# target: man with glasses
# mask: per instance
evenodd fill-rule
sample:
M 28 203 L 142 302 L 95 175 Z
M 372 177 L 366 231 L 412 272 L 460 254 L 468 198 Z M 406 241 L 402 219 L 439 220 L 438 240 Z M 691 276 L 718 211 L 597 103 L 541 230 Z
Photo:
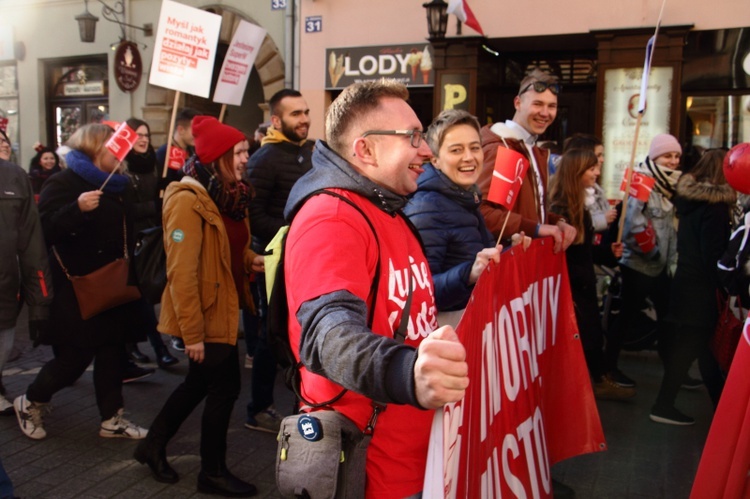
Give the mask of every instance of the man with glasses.
M 503 239 L 509 239 L 511 235 L 521 231 L 532 237 L 554 237 L 556 252 L 565 249 L 574 241 L 576 230 L 559 216 L 548 211 L 547 199 L 549 150 L 539 148 L 536 144 L 538 137 L 544 133 L 556 118 L 558 95 L 561 89 L 556 77 L 535 68 L 521 81 L 518 94 L 514 99 L 515 114 L 512 120 L 485 126 L 481 131 L 485 163 L 478 181 L 483 197 L 481 211 L 490 230 L 497 238 L 504 226 Z M 511 214 L 504 207 L 487 199 L 499 146 L 521 153 L 530 164 Z
M 283 210 L 293 186 L 301 176 L 312 168 L 311 159 L 314 142 L 307 140 L 310 123 L 309 108 L 301 93 L 292 89 L 282 89 L 274 94 L 269 101 L 271 124 L 261 142 L 261 146 L 250 158 L 247 164 L 246 180 L 254 186 L 255 194 L 250 204 L 250 218 L 252 226 L 252 248 L 259 254 L 265 253 L 265 248 L 282 226 L 286 225 L 283 214 Z M 247 406 L 246 428 L 277 434 L 281 419 L 273 405 L 273 394 L 276 372 L 276 360 L 268 346 L 265 325 L 267 305 L 265 278 L 264 273 L 258 273 L 253 285 L 259 316 L 257 321 L 258 337 L 254 351 L 248 351 L 246 361 L 253 366 L 251 399 Z M 253 324 L 248 312 L 243 314 L 243 323 L 248 330 Z M 246 330 L 245 335 L 253 334 Z
M 289 336 L 294 353 L 304 366 L 301 370 L 301 392 L 310 402 L 320 404 L 342 395 L 328 405 L 353 421 L 363 431 L 376 414 L 376 425 L 367 452 L 366 497 L 415 497 L 422 489 L 430 429 L 434 413 L 430 410 L 461 399 L 468 384 L 465 351 L 450 325 L 438 329 L 433 285 L 428 263 L 414 229 L 402 212 L 407 195 L 417 190 L 417 179 L 432 154 L 424 139 L 421 122 L 406 101 L 408 94 L 405 86 L 392 79 L 351 84 L 330 106 L 324 123 L 327 141 L 318 141 L 312 159 L 313 167 L 293 188 L 285 210 L 286 219 L 292 220 L 285 251 L 286 288 L 289 307 Z M 372 401 L 388 405 L 377 415 Z M 315 195 L 323 188 L 334 193 Z

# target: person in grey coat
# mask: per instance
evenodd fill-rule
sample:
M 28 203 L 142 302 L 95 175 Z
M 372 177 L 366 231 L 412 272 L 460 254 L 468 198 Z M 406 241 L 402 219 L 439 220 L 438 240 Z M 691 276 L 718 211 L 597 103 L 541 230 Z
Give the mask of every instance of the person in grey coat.
M 49 308 L 53 297 L 51 280 L 46 248 L 32 188 L 28 175 L 21 167 L 0 158 L 0 184 L 3 188 L 0 192 L 0 245 L 0 372 L 1 374 L 13 346 L 17 320 L 21 304 L 19 297 L 27 304 L 31 339 L 37 343 L 39 336 L 39 332 L 47 328 L 49 316 Z M 13 414 L 13 406 L 5 397 L 5 389 L 0 380 L 0 414 Z

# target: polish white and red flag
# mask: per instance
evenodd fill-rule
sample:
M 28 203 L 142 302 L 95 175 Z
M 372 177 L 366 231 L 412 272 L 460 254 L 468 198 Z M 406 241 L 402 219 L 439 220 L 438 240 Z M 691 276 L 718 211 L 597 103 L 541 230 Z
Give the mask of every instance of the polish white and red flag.
M 454 14 L 457 18 L 483 36 L 484 34 L 482 29 L 476 17 L 475 17 L 466 0 L 450 0 L 447 10 L 447 14 Z

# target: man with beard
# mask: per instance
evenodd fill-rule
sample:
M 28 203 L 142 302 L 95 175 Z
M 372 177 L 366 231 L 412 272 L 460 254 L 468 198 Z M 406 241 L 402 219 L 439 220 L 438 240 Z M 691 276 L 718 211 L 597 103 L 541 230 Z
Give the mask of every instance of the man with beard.
M 309 126 L 309 107 L 299 91 L 288 89 L 283 89 L 274 94 L 269 102 L 271 125 L 261 143 L 260 149 L 252 155 L 248 162 L 246 178 L 254 187 L 255 195 L 250 205 L 250 217 L 253 232 L 252 249 L 262 255 L 267 245 L 285 223 L 284 209 L 292 187 L 301 176 L 312 168 L 313 141 L 307 141 Z M 267 304 L 264 274 L 258 273 L 254 284 L 257 288 L 259 322 L 259 339 L 254 352 L 247 352 L 253 359 L 252 389 L 251 400 L 247 407 L 246 428 L 274 433 L 278 432 L 281 418 L 273 406 L 273 392 L 276 370 L 276 360 L 268 347 L 265 323 Z

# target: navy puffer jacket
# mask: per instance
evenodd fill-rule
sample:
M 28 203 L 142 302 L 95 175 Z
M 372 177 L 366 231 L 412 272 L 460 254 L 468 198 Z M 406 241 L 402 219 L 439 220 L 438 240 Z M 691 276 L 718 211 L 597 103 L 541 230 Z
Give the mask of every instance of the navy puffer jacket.
M 404 211 L 419 231 L 434 280 L 437 306 L 440 311 L 459 310 L 465 308 L 474 286 L 468 284 L 470 272 L 477 253 L 485 248 L 494 246 L 494 241 L 479 210 L 481 195 L 477 187 L 467 190 L 460 187 L 432 165 L 426 165 L 425 172 L 418 178 L 418 190 L 413 194 Z

